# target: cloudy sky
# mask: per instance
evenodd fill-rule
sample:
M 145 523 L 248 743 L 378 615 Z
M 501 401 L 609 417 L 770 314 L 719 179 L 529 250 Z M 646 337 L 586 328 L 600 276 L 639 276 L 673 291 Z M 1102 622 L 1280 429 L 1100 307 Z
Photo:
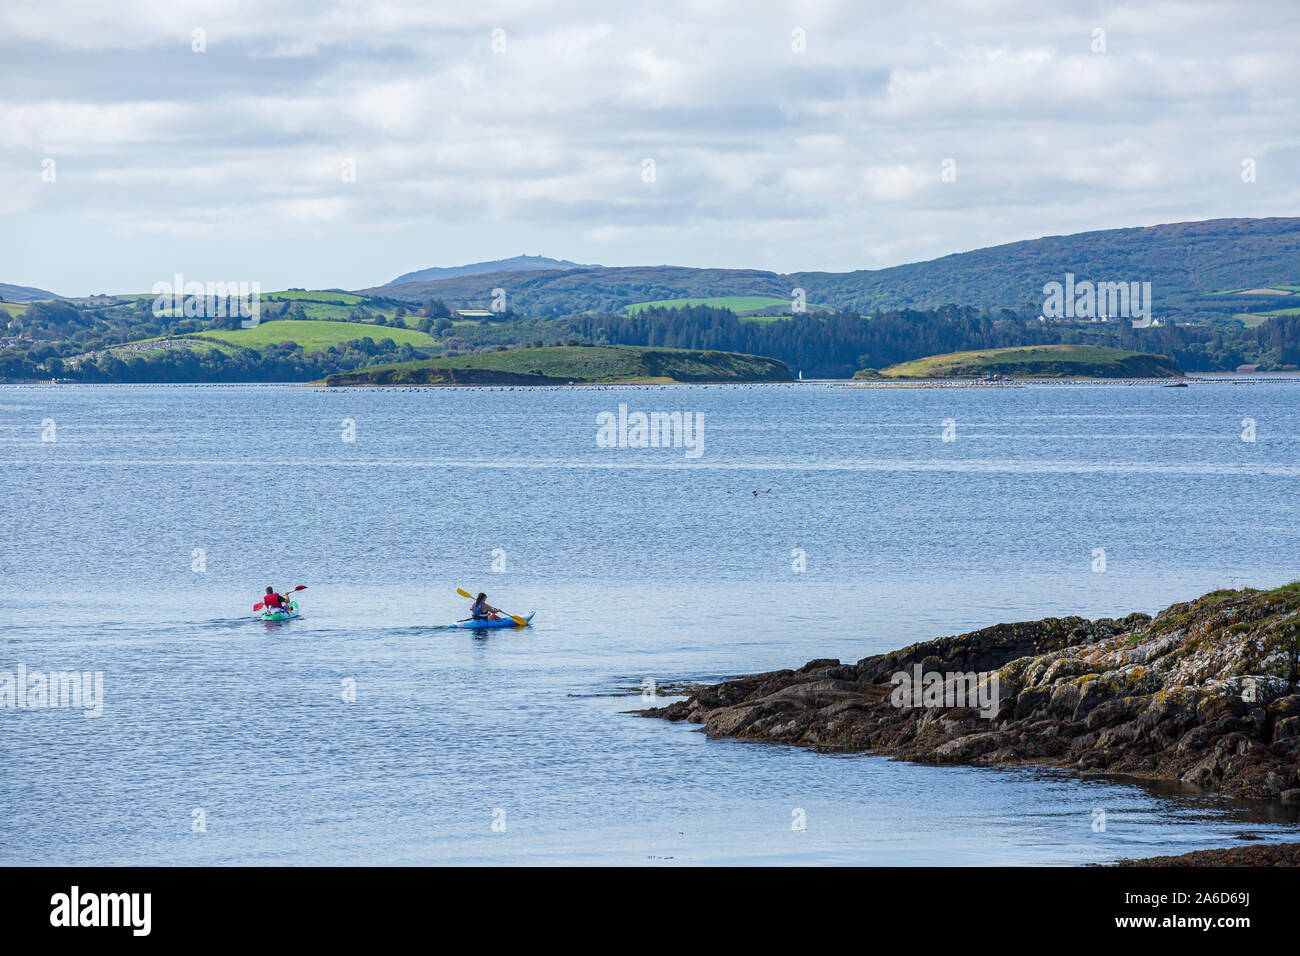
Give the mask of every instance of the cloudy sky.
M 528 253 L 613 265 L 672 264 L 795 270 L 876 268 L 1019 239 L 1094 229 L 1216 217 L 1300 215 L 1300 2 L 1158 2 L 1123 4 L 997 0 L 942 2 L 541 2 L 360 0 L 120 0 L 5 0 L 0 6 L 0 280 L 72 294 L 142 291 L 180 271 L 189 280 L 260 281 L 263 287 L 364 287 L 415 269 Z

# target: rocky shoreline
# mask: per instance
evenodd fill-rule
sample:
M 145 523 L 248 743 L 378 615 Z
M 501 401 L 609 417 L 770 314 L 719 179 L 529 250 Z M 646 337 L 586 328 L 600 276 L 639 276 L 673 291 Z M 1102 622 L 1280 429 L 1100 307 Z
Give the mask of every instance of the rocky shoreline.
M 1055 618 L 997 626 L 926 642 L 849 664 L 827 659 L 812 661 L 795 670 L 774 671 L 695 688 L 686 700 L 639 712 L 644 716 L 702 724 L 708 735 L 840 751 L 867 752 L 934 764 L 1009 765 L 1040 763 L 1086 772 L 1175 781 L 1227 795 L 1300 803 L 1300 691 L 1297 687 L 1297 659 L 1300 648 L 1300 583 L 1272 590 L 1216 591 L 1150 616 L 1138 613 L 1119 619 Z
M 1234 867 L 1295 866 L 1300 865 L 1300 843 L 1284 843 L 1243 846 L 1224 849 L 1208 849 L 1172 856 L 1160 856 L 1138 859 L 1123 859 L 1111 865 L 1117 867 Z

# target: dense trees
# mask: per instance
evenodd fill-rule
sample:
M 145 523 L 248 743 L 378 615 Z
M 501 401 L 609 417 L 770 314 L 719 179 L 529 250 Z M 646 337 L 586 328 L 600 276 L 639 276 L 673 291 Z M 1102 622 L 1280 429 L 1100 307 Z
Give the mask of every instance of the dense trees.
M 1276 355 L 1282 364 L 1300 364 L 1300 315 L 1280 315 L 1258 326 L 1255 332 L 1260 351 L 1265 354 Z
M 442 301 L 437 299 L 430 299 L 425 303 L 424 310 L 425 316 L 434 319 L 450 319 L 452 315 L 450 308 Z
M 770 322 L 743 321 L 727 310 L 701 306 L 676 309 L 648 309 L 632 315 L 575 318 L 571 324 L 591 341 L 679 348 L 722 349 L 778 358 L 806 376 L 845 377 L 864 367 L 882 368 L 910 359 L 956 351 L 1040 344 L 1083 344 L 1102 345 L 1167 355 L 1188 371 L 1230 370 L 1248 360 L 1275 364 L 1294 363 L 1300 343 L 1300 322 L 1293 318 L 1285 329 L 1275 319 L 1252 331 L 1213 326 L 1166 325 L 1135 329 L 1129 322 L 1081 323 L 1039 322 L 1036 316 L 952 306 L 932 311 L 887 310 L 868 318 L 850 312 L 808 313 Z

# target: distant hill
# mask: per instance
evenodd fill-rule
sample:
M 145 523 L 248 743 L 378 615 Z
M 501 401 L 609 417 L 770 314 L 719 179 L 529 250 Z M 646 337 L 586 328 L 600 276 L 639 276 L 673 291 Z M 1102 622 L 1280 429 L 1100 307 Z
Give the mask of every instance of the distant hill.
M 672 382 L 789 382 L 793 378 L 785 363 L 770 358 L 726 352 L 616 346 L 562 347 L 515 349 L 369 367 L 328 376 L 323 382 L 330 386 L 365 385 L 489 384 L 556 385 L 571 383 L 649 381 Z
M 1057 344 L 960 352 L 932 356 L 891 366 L 879 373 L 859 372 L 854 379 L 894 378 L 903 379 L 979 378 L 995 375 L 1023 378 L 1167 378 L 1182 377 L 1183 373 L 1173 361 L 1164 356 L 1106 347 Z
M 0 299 L 9 302 L 22 302 L 45 299 L 52 299 L 59 298 L 58 294 L 37 288 L 0 283 Z
M 516 268 L 486 276 L 469 274 L 418 281 L 404 277 L 382 288 L 382 295 L 418 302 L 434 297 L 458 307 L 485 307 L 495 287 L 505 288 L 508 308 L 536 315 L 619 311 L 627 306 L 661 300 L 731 296 L 768 296 L 789 300 L 795 287 L 805 290 L 809 308 L 848 309 L 864 314 L 887 308 L 930 308 L 951 304 L 1020 308 L 1043 302 L 1043 285 L 1073 273 L 1079 281 L 1150 282 L 1156 312 L 1230 317 L 1241 309 L 1230 296 L 1212 295 L 1225 290 L 1300 283 L 1300 218 L 1212 220 L 1100 231 L 1033 239 L 877 270 L 780 274 L 761 270 L 705 269 L 669 266 L 581 267 L 535 271 Z
M 1014 307 L 1029 302 L 1042 303 L 1044 283 L 1063 280 L 1067 271 L 1084 281 L 1151 282 L 1156 308 L 1187 302 L 1223 289 L 1300 282 L 1300 218 L 1263 219 L 1224 219 L 1098 231 L 1027 240 L 876 271 L 845 273 L 803 273 L 793 276 L 807 285 L 811 301 L 814 289 L 835 301 L 876 302 L 879 306 L 915 307 L 953 303 Z M 1250 277 L 1241 284 L 1232 283 L 1231 276 Z
M 431 281 L 466 276 L 473 276 L 506 272 L 520 272 L 585 268 L 594 268 L 566 260 L 557 260 L 541 256 L 522 255 L 506 259 L 475 263 L 454 267 L 434 267 L 404 274 L 389 282 L 385 287 L 409 283 Z
M 372 292 L 415 302 L 436 298 L 459 307 L 484 307 L 491 301 L 493 288 L 505 288 L 509 309 L 534 314 L 555 314 L 621 311 L 625 306 L 659 300 L 747 295 L 789 298 L 790 280 L 774 273 L 755 270 L 711 269 L 665 266 L 644 267 L 588 267 L 560 271 L 499 273 L 489 277 L 473 276 L 386 286 Z

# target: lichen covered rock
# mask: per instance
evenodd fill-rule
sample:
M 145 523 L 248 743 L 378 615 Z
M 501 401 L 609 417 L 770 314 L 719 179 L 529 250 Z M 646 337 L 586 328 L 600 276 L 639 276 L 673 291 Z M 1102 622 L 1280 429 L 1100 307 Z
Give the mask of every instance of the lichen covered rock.
M 925 642 L 850 664 L 818 659 L 801 668 L 751 676 L 698 689 L 686 700 L 641 712 L 645 715 L 700 723 L 711 736 L 759 740 L 845 751 L 870 751 L 923 762 L 988 765 L 1045 762 L 1081 770 L 1177 780 L 1234 795 L 1294 799 L 1300 788 L 1300 694 L 1297 684 L 1297 658 L 1300 647 L 1300 584 L 1272 590 L 1217 591 L 1157 614 L 1091 621 L 1076 617 L 997 625 L 967 634 Z M 895 674 L 918 672 L 929 674 L 980 673 L 987 689 L 994 674 L 999 693 L 994 707 L 916 705 L 895 695 Z

